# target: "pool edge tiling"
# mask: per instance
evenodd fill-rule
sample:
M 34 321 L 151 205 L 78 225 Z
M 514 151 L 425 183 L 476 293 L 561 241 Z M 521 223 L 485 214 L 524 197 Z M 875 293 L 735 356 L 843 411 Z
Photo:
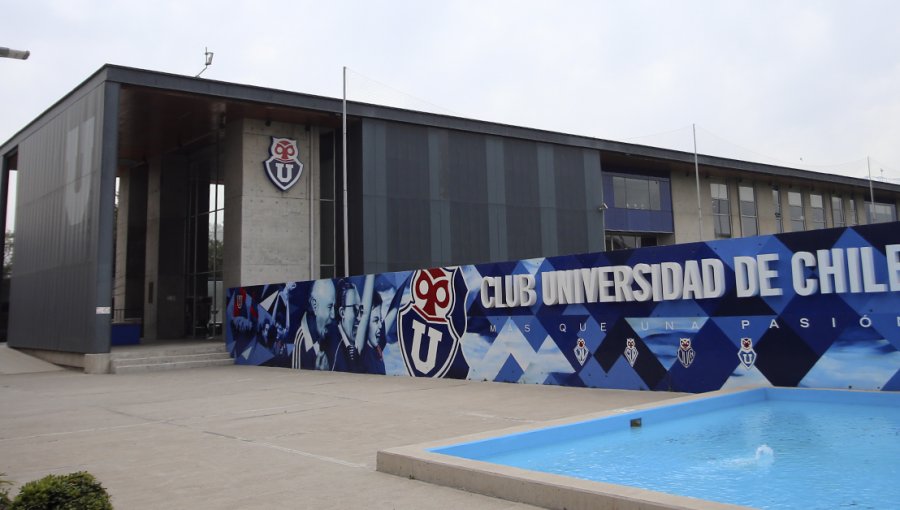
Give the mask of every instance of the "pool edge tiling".
M 716 397 L 748 392 L 748 387 L 687 396 L 665 401 L 560 419 L 379 451 L 376 460 L 376 469 L 381 472 L 545 508 L 573 510 L 605 508 L 614 508 L 618 510 L 732 510 L 746 507 L 675 495 L 627 486 L 592 481 L 528 470 L 438 453 L 432 450 L 550 428 L 581 423 L 604 418 L 631 415 L 636 412 L 649 412 L 661 408 L 677 408 L 683 404 L 701 401 L 714 401 Z

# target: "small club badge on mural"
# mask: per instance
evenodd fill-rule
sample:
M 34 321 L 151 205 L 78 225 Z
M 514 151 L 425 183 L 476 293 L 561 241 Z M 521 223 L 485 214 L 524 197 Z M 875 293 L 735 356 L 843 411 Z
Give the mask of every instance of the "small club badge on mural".
M 741 347 L 738 353 L 738 356 L 745 369 L 749 370 L 754 365 L 757 355 L 754 351 L 751 338 L 743 337 L 745 338 L 741 338 Z
M 696 353 L 691 344 L 691 338 L 680 338 L 680 346 L 677 354 L 677 358 L 684 368 L 689 368 L 694 361 Z
M 583 366 L 586 361 L 589 354 L 589 351 L 586 346 L 585 340 L 582 338 L 578 338 L 576 346 L 574 349 L 575 356 L 579 363 Z
M 282 191 L 286 191 L 294 185 L 299 179 L 303 170 L 303 165 L 298 158 L 299 152 L 296 140 L 285 138 L 272 137 L 269 153 L 270 157 L 263 163 L 266 174 L 272 183 Z
M 634 367 L 637 358 L 639 354 L 635 344 L 634 338 L 626 338 L 626 348 L 624 352 L 626 359 L 631 367 Z

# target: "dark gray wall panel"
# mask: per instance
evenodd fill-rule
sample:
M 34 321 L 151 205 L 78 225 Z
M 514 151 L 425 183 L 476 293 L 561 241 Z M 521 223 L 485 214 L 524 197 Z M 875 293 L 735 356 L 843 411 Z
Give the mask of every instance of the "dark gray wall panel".
M 106 352 L 109 348 L 109 310 L 111 295 L 112 227 L 112 200 L 114 183 L 115 123 L 104 119 L 104 111 L 111 117 L 116 113 L 115 105 L 104 107 L 106 95 L 117 99 L 118 86 L 102 84 L 61 110 L 22 140 L 19 146 L 15 261 L 11 289 L 9 340 L 11 346 L 74 352 Z M 104 136 L 111 138 L 112 152 L 104 147 Z M 100 200 L 105 191 L 111 195 Z
M 599 153 L 595 150 L 461 131 L 366 119 L 363 123 L 363 188 L 367 214 L 357 220 L 363 223 L 365 272 L 370 272 L 521 259 L 562 254 L 587 252 L 591 246 L 602 246 L 602 228 L 597 208 L 602 197 Z M 376 213 L 382 205 L 386 209 L 384 214 Z
M 605 198 L 606 194 L 601 173 L 601 159 L 598 151 L 583 149 L 582 153 L 584 164 L 584 175 L 585 185 L 584 189 L 585 201 L 585 215 L 588 243 L 585 252 L 596 252 L 604 250 L 605 242 L 605 218 L 606 210 L 603 206 L 607 203 Z

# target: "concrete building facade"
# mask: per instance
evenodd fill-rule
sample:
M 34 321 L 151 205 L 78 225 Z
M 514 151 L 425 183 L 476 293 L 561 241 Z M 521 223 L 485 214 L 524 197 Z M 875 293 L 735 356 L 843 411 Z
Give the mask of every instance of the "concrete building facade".
M 117 325 L 139 325 L 143 341 L 218 336 L 224 315 L 224 288 L 429 267 L 502 261 L 897 220 L 899 185 L 699 155 L 700 215 L 693 154 L 656 148 L 352 102 L 347 105 L 347 269 L 344 262 L 341 100 L 107 65 L 1 146 L 4 201 L 8 172 L 18 171 L 15 260 L 10 285 L 9 345 L 15 347 L 80 355 L 109 352 Z M 294 142 L 303 171 L 286 191 L 273 184 L 264 167 L 278 138 Z

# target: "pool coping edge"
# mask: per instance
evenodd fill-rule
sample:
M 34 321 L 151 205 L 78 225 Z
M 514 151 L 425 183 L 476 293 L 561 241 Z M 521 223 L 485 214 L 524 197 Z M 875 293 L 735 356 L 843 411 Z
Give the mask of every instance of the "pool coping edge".
M 640 411 L 684 404 L 700 399 L 706 399 L 759 389 L 758 387 L 743 387 L 691 395 L 655 402 L 562 418 L 388 449 L 377 452 L 376 471 L 508 500 L 551 509 L 570 510 L 609 508 L 620 510 L 725 510 L 747 509 L 746 507 L 669 494 L 639 488 L 580 479 L 528 470 L 437 453 L 430 450 L 462 443 L 480 441 L 504 435 L 515 434 Z

